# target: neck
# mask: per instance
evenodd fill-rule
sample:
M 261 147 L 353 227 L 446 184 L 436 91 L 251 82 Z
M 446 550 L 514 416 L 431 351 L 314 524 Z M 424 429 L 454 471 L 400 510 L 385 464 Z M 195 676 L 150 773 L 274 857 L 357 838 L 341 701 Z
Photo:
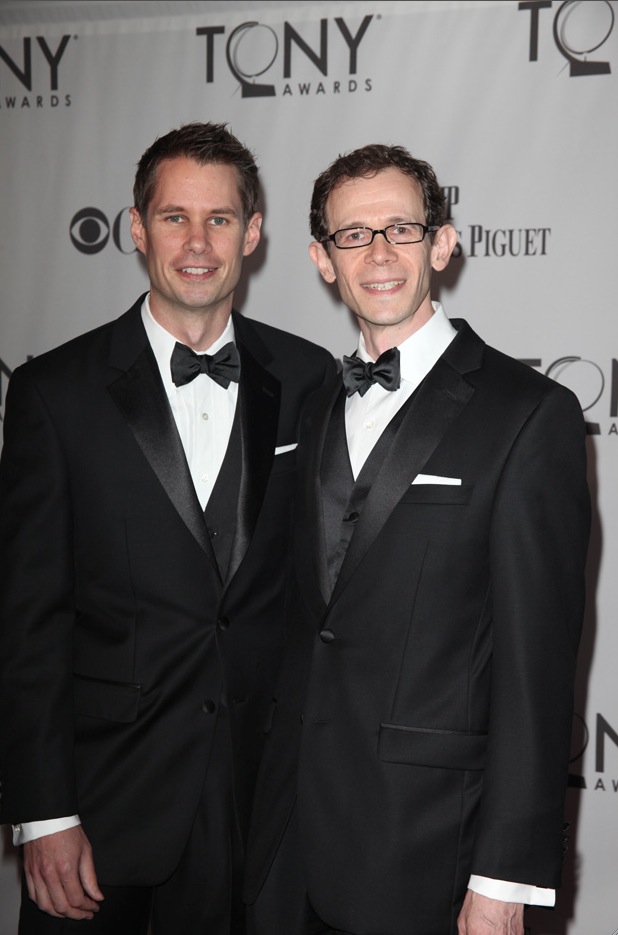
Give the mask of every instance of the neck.
M 394 347 L 399 347 L 406 339 L 419 330 L 428 322 L 434 313 L 433 307 L 429 305 L 429 311 L 419 309 L 412 317 L 408 317 L 404 321 L 394 324 L 380 325 L 359 318 L 359 327 L 364 339 L 366 350 L 374 361 L 384 352 Z
M 202 309 L 193 311 L 177 310 L 170 311 L 159 307 L 154 302 L 154 308 L 151 294 L 150 310 L 153 317 L 162 327 L 178 341 L 199 352 L 208 350 L 212 345 L 223 333 L 228 323 L 231 313 L 231 306 L 227 309 L 219 309 L 205 313 Z

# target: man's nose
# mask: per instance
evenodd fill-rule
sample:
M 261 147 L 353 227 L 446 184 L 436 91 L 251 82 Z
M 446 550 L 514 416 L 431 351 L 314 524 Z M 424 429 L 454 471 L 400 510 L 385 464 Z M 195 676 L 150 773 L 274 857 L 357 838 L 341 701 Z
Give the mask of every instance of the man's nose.
M 372 242 L 366 248 L 366 258 L 368 262 L 386 262 L 397 257 L 395 245 L 389 243 L 384 230 L 376 230 L 373 234 Z
M 210 249 L 211 243 L 206 228 L 200 224 L 192 224 L 187 234 L 186 245 L 188 250 L 193 253 L 200 254 L 205 252 Z

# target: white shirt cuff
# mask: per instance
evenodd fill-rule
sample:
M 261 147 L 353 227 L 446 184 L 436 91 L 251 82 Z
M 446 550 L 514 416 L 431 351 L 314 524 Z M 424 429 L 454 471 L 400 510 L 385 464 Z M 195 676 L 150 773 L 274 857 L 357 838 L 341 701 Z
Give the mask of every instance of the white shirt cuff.
M 13 825 L 13 845 L 18 846 L 43 836 L 55 833 L 75 826 L 81 823 L 78 814 L 73 816 L 44 820 L 28 822 Z
M 482 895 L 507 902 L 511 902 L 550 907 L 555 905 L 555 889 L 541 888 L 531 885 L 498 880 L 475 875 L 471 875 L 468 888 Z

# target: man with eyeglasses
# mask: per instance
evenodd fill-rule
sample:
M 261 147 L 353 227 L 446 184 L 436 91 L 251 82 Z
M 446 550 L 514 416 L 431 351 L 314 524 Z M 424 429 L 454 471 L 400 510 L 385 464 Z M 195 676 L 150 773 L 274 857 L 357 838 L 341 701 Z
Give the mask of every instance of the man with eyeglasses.
M 296 602 L 290 613 L 290 636 L 258 781 L 245 886 L 252 935 L 523 935 L 523 905 L 553 905 L 566 843 L 563 821 L 576 657 L 584 606 L 584 570 L 589 528 L 584 424 L 578 401 L 570 391 L 484 343 L 464 320 L 450 320 L 431 296 L 432 274 L 446 268 L 458 238 L 445 218 L 445 201 L 433 169 L 400 146 L 370 145 L 340 157 L 316 180 L 312 198 L 310 256 L 327 283 L 335 282 L 361 329 L 356 354 L 343 359 L 343 373 L 319 392 L 304 421 L 299 448 L 301 471 L 296 526 Z

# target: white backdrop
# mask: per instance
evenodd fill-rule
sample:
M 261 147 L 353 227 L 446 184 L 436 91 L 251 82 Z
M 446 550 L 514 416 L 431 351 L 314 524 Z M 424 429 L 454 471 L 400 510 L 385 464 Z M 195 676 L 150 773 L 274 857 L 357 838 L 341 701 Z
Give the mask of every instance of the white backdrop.
M 533 935 L 614 935 L 618 929 L 616 886 L 618 823 L 617 587 L 618 541 L 618 358 L 616 220 L 618 205 L 618 29 L 616 0 L 536 0 L 316 2 L 28 2 L 0 2 L 0 405 L 12 369 L 24 360 L 123 312 L 146 287 L 145 273 L 129 239 L 128 213 L 136 161 L 155 137 L 193 119 L 223 121 L 254 150 L 261 168 L 265 208 L 264 241 L 246 267 L 250 275 L 236 297 L 241 311 L 323 343 L 339 356 L 355 349 L 355 330 L 348 313 L 321 281 L 307 254 L 309 199 L 314 178 L 339 153 L 370 142 L 400 143 L 433 164 L 450 198 L 452 220 L 460 234 L 460 250 L 438 286 L 447 315 L 464 317 L 490 343 L 572 387 L 580 398 L 589 426 L 590 480 L 595 508 L 586 629 L 581 652 L 568 808 L 572 835 L 557 910 L 531 910 L 526 921 Z M 0 935 L 16 932 L 18 860 L 6 835 L 0 873 Z

